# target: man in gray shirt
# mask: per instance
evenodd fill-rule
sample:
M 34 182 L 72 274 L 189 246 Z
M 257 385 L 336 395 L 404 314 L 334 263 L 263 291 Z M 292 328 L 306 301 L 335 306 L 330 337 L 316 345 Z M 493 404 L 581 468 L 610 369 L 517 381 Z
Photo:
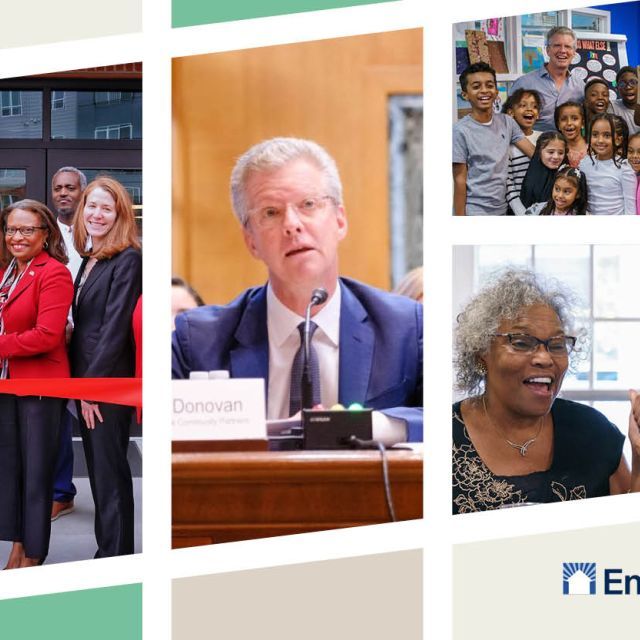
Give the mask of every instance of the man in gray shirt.
M 576 52 L 577 39 L 574 31 L 567 27 L 554 27 L 546 33 L 546 52 L 549 58 L 549 62 L 545 63 L 542 68 L 530 72 L 517 79 L 510 87 L 509 94 L 520 88 L 524 88 L 536 90 L 542 98 L 542 107 L 539 118 L 534 128 L 541 131 L 555 130 L 554 113 L 557 106 L 569 101 L 582 102 L 584 97 L 584 80 L 578 78 L 576 74 L 570 72 L 569 67 Z

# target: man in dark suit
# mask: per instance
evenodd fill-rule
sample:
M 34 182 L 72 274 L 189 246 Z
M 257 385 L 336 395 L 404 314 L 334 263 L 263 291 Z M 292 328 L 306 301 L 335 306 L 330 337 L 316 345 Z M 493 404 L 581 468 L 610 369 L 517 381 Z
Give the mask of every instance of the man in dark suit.
M 319 402 L 325 406 L 357 402 L 374 409 L 374 429 L 386 439 L 419 441 L 422 437 L 422 306 L 414 301 L 378 290 L 355 281 L 338 277 L 338 245 L 347 233 L 347 220 L 342 202 L 342 187 L 335 162 L 323 148 L 311 141 L 292 138 L 277 138 L 255 145 L 238 160 L 231 176 L 233 209 L 242 226 L 245 243 L 251 254 L 265 263 L 269 276 L 268 285 L 248 290 L 227 306 L 205 306 L 177 315 L 173 343 L 173 378 L 185 378 L 193 371 L 227 369 L 232 377 L 262 377 L 267 383 L 267 418 L 284 418 L 295 412 L 291 369 L 302 338 L 299 328 L 314 289 L 322 287 L 329 293 L 326 302 L 313 307 L 314 332 L 311 340 L 320 367 Z

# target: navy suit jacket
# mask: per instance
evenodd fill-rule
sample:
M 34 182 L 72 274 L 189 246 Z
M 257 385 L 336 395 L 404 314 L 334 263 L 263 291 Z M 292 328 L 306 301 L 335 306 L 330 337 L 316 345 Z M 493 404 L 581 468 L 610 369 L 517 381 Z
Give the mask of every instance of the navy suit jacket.
M 341 294 L 339 357 L 339 402 L 346 406 L 356 402 L 407 422 L 409 441 L 422 441 L 422 305 L 408 298 L 387 293 L 350 279 L 340 278 Z M 176 316 L 176 328 L 172 340 L 172 377 L 176 379 L 188 378 L 190 371 L 229 370 L 231 377 L 258 378 L 268 379 L 269 348 L 267 322 L 266 286 L 246 290 L 228 305 L 199 307 Z

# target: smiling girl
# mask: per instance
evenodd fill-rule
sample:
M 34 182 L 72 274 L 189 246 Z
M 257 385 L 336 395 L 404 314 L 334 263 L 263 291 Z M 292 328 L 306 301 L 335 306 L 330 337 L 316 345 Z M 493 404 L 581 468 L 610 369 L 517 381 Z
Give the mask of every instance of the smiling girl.
M 554 119 L 557 130 L 561 132 L 567 141 L 568 148 L 567 153 L 568 162 L 572 167 L 577 168 L 580 162 L 587 154 L 588 145 L 583 135 L 584 125 L 584 113 L 582 105 L 576 102 L 567 102 L 555 108 Z
M 567 141 L 561 133 L 554 131 L 549 131 L 543 133 L 538 139 L 535 150 L 522 186 L 520 198 L 524 206 L 529 207 L 536 203 L 545 202 L 550 198 L 556 172 L 560 166 L 566 163 Z
M 598 215 L 636 214 L 636 196 L 637 182 L 634 170 L 621 155 L 620 139 L 616 134 L 614 117 L 609 114 L 599 114 L 592 120 L 590 133 L 588 155 L 580 163 L 580 170 L 585 174 L 588 185 L 588 212 Z
M 534 204 L 526 210 L 525 215 L 582 215 L 586 214 L 587 192 L 587 186 L 584 174 L 577 169 L 564 165 L 557 172 L 554 183 L 551 196 L 548 202 Z

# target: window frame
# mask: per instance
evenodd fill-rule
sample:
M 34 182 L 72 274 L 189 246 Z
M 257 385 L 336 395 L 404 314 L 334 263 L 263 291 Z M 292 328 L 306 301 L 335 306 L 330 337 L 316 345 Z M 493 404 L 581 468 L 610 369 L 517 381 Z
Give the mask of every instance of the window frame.
M 42 138 L 25 139 L 5 138 L 0 139 L 0 149 L 32 148 L 59 149 L 132 150 L 142 150 L 142 138 L 130 139 L 97 139 L 93 138 L 83 139 L 52 138 L 51 116 L 53 91 L 84 91 L 107 92 L 138 92 L 142 93 L 142 80 L 133 78 L 115 79 L 54 78 L 32 77 L 28 78 L 13 78 L 0 80 L 0 91 L 42 91 L 42 109 L 43 125 Z

